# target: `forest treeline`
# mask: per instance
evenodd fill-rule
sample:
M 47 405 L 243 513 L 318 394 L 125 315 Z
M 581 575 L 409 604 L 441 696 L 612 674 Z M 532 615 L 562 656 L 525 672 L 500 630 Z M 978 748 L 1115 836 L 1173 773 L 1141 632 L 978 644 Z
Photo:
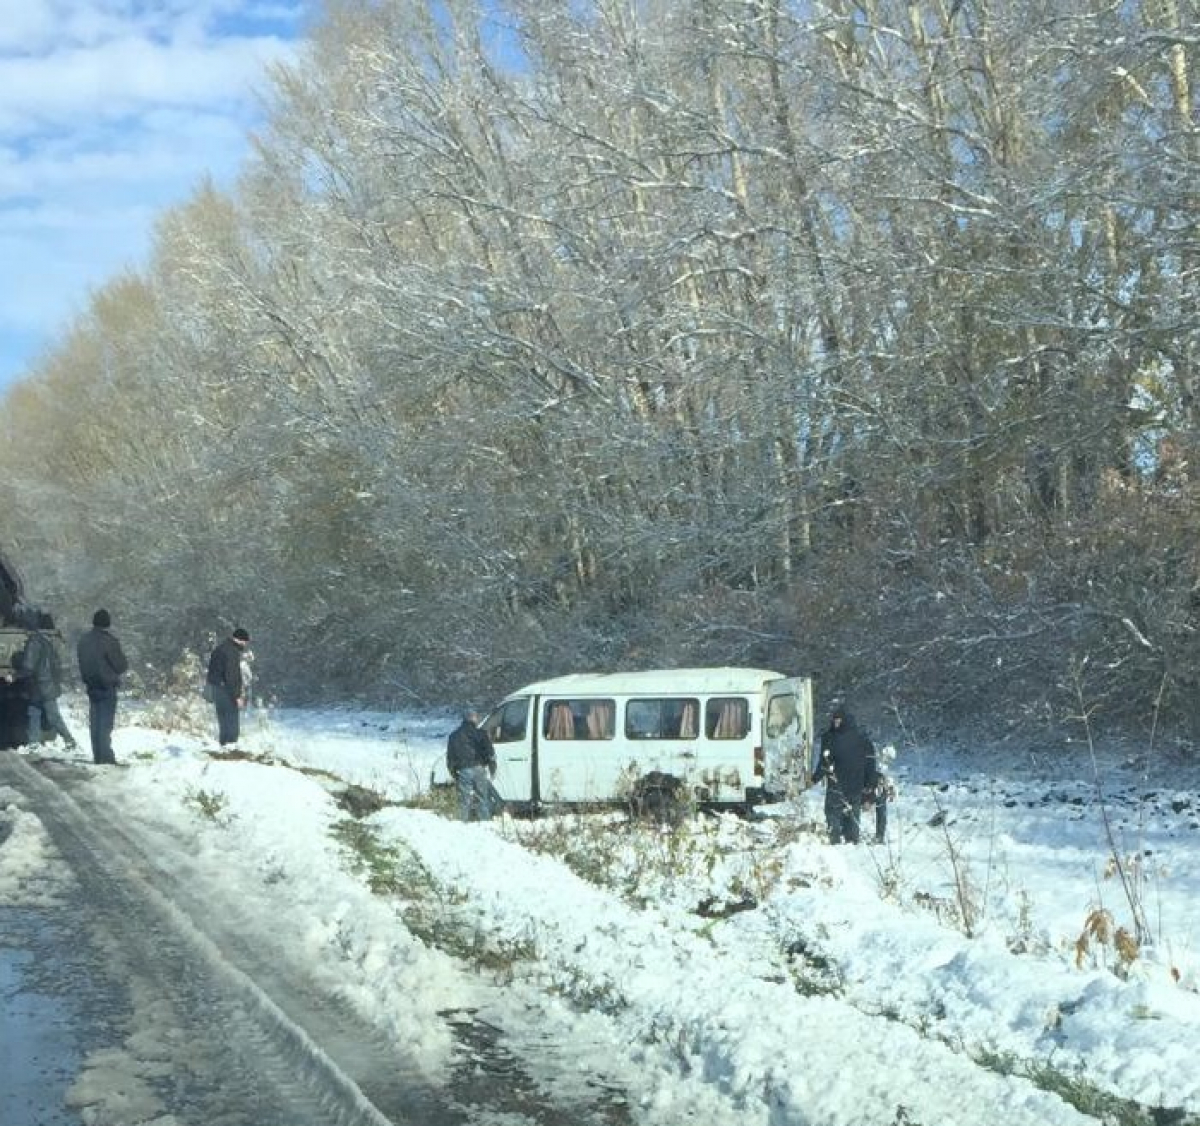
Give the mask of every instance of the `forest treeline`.
M 328 5 L 294 63 L 269 74 L 266 121 L 235 187 L 204 186 L 160 219 L 146 267 L 106 283 L 3 403 L 0 484 L 4 548 L 23 566 L 30 592 L 77 628 L 104 604 L 128 648 L 159 673 L 236 622 L 251 630 L 263 680 L 289 701 L 352 698 L 385 706 L 489 700 L 531 678 L 589 668 L 748 663 L 815 675 L 822 696 L 847 691 L 865 712 L 932 729 L 1056 727 L 1084 711 L 1108 726 L 1200 737 L 1200 559 L 1197 542 L 1200 205 L 1196 0 L 826 0 L 578 0 L 346 0 Z

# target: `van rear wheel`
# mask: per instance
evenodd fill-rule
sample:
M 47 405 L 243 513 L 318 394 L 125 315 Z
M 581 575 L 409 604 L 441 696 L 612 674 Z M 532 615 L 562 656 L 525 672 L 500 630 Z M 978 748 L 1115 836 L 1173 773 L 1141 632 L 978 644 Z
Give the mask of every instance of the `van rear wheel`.
M 683 780 L 660 771 L 653 771 L 637 780 L 630 798 L 630 814 L 632 818 L 651 821 L 657 824 L 678 824 L 684 817 L 686 810 L 686 792 Z

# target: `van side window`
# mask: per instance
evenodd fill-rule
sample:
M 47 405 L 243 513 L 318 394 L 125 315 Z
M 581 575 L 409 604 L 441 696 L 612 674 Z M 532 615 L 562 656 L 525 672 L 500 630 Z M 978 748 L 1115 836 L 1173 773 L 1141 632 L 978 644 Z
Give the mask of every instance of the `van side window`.
M 634 699 L 627 703 L 625 713 L 625 735 L 631 739 L 692 739 L 698 737 L 699 700 L 695 699 L 679 698 L 663 698 L 659 699 Z
M 718 698 L 709 699 L 706 703 L 705 716 L 705 730 L 708 738 L 716 740 L 731 740 L 744 738 L 749 732 L 749 710 L 747 700 L 740 698 Z
M 573 740 L 592 741 L 613 739 L 615 734 L 615 700 L 548 700 L 543 709 L 542 735 L 548 740 Z
M 526 735 L 527 719 L 529 708 L 529 699 L 517 699 L 507 703 L 498 711 L 489 716 L 482 726 L 495 744 L 524 741 Z

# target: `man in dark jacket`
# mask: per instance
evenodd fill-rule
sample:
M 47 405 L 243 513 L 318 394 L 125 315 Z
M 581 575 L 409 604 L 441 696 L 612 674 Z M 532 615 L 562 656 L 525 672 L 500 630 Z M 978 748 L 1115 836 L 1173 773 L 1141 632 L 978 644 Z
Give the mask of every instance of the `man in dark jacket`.
M 117 706 L 117 692 L 121 676 L 127 671 L 128 665 L 118 639 L 110 632 L 111 618 L 107 610 L 101 608 L 93 615 L 93 628 L 80 638 L 77 649 L 79 670 L 89 698 L 89 729 L 94 763 L 112 765 L 116 764 L 111 741 Z
M 829 727 L 822 733 L 818 759 L 813 774 L 813 783 L 824 780 L 826 784 L 824 810 L 831 843 L 858 843 L 860 836 L 860 807 L 868 790 L 874 790 L 877 780 L 876 752 L 872 742 L 843 705 L 837 704 L 832 711 Z
M 61 694 L 62 678 L 62 660 L 55 641 L 56 628 L 52 616 L 43 612 L 37 616 L 37 627 L 29 631 L 21 660 L 21 672 L 28 704 L 28 739 L 30 746 L 42 742 L 43 722 L 48 731 L 61 737 L 68 749 L 75 749 L 76 743 L 61 714 L 57 701 Z
M 244 706 L 246 690 L 242 670 L 243 657 L 250 640 L 250 634 L 241 627 L 234 629 L 231 635 L 216 646 L 209 658 L 206 681 L 210 688 L 218 723 L 218 741 L 221 746 L 236 744 L 239 737 L 239 709 Z
M 495 811 L 493 807 L 491 778 L 495 773 L 497 764 L 495 750 L 487 733 L 478 727 L 479 715 L 474 711 L 467 711 L 460 725 L 448 737 L 446 760 L 448 771 L 455 780 L 458 792 L 460 816 L 463 821 L 490 820 Z

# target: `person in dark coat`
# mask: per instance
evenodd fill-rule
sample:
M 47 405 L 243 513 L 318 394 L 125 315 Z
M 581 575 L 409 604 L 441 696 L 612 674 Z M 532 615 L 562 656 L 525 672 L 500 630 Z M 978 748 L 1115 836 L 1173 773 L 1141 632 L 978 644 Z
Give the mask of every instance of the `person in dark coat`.
M 843 705 L 839 704 L 832 709 L 829 727 L 821 735 L 818 759 L 813 774 L 813 783 L 824 780 L 826 787 L 824 809 L 831 844 L 858 843 L 860 838 L 860 808 L 868 791 L 874 791 L 877 783 L 876 753 L 872 742 Z
M 128 669 L 127 661 L 117 638 L 110 632 L 111 617 L 107 610 L 101 608 L 93 615 L 93 628 L 80 638 L 77 649 L 79 671 L 89 699 L 89 724 L 93 761 L 98 764 L 116 765 L 111 739 L 117 705 L 117 692 L 121 677 Z
M 239 737 L 239 710 L 245 705 L 246 691 L 242 668 L 244 655 L 250 640 L 250 634 L 239 626 L 231 635 L 216 646 L 210 656 L 205 683 L 210 687 L 218 724 L 218 741 L 221 746 L 236 744 Z
M 460 816 L 463 821 L 490 820 L 495 812 L 491 779 L 495 773 L 497 765 L 495 750 L 490 738 L 478 725 L 479 715 L 474 711 L 467 711 L 460 725 L 448 737 L 446 761 L 448 770 L 456 783 L 459 801 Z
M 56 629 L 52 616 L 43 612 L 37 616 L 37 628 L 29 630 L 21 659 L 21 673 L 28 705 L 28 739 L 30 746 L 42 742 L 44 726 L 47 731 L 62 738 L 67 749 L 74 749 L 77 744 L 62 716 L 57 702 L 62 690 L 62 660 L 55 641 Z

